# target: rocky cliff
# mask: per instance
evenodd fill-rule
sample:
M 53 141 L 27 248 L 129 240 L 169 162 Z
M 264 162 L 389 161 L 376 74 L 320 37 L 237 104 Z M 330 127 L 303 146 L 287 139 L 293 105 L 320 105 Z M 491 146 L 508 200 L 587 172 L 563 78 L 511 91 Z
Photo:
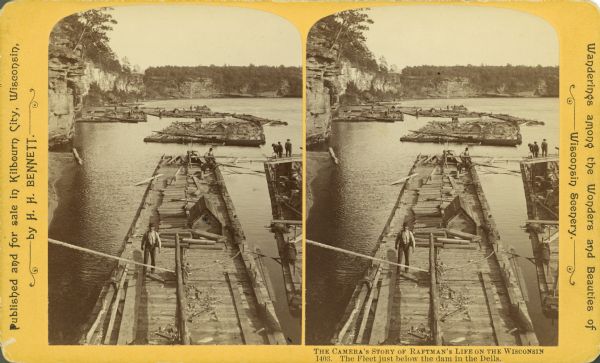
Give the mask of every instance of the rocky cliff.
M 308 149 L 314 149 L 327 144 L 331 133 L 331 123 L 332 109 L 338 105 L 341 85 L 338 80 L 340 72 L 336 59 L 336 52 L 326 47 L 324 43 L 318 41 L 318 39 L 312 39 L 307 51 L 306 70 L 306 143 Z
M 307 119 L 307 148 L 315 150 L 326 146 L 331 132 L 331 121 L 332 115 L 341 103 L 358 103 L 380 99 L 384 93 L 388 97 L 396 97 L 401 92 L 400 85 L 395 74 L 391 74 L 369 70 L 356 66 L 347 60 L 338 58 L 337 50 L 327 47 L 327 42 L 314 36 L 310 41 L 307 53 L 306 87 Z
M 117 91 L 129 94 L 144 94 L 143 75 L 120 72 L 113 72 L 104 70 L 92 62 L 81 57 L 81 52 L 77 49 L 70 49 L 69 40 L 58 32 L 53 32 L 49 48 L 48 91 L 48 105 L 49 149 L 54 150 L 69 147 L 73 136 L 74 126 L 74 121 L 86 101 L 86 97 L 92 88 L 108 93 Z

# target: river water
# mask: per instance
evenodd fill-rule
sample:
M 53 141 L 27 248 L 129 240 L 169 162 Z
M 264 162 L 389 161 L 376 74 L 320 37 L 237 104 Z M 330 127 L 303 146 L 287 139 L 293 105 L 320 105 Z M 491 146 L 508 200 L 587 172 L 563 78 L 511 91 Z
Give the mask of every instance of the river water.
M 69 165 L 55 186 L 59 202 L 49 229 L 49 237 L 114 255 L 121 249 L 124 237 L 131 223 L 146 187 L 133 184 L 150 176 L 162 154 L 186 153 L 188 145 L 144 143 L 142 138 L 167 126 L 173 119 L 148 117 L 148 122 L 135 124 L 119 123 L 106 123 L 102 124 L 80 123 L 76 125 L 74 144 L 85 163 L 79 167 Z M 78 336 L 78 330 L 87 319 L 102 287 L 115 263 L 104 258 L 50 245 L 49 250 L 49 339 L 51 344 L 73 344 Z M 259 158 L 272 154 L 271 143 L 291 139 L 294 153 L 299 153 L 302 139 L 302 99 L 196 99 L 153 101 L 143 102 L 144 107 L 187 108 L 191 105 L 208 105 L 213 111 L 243 113 L 289 122 L 287 126 L 265 126 L 266 145 L 259 147 L 242 147 L 222 146 L 215 148 L 215 154 Z M 268 188 L 264 175 L 237 174 L 224 172 L 225 180 L 250 246 L 258 246 L 266 256 L 278 256 L 274 237 L 267 228 L 272 218 Z M 301 337 L 301 318 L 290 315 L 287 305 L 281 267 L 275 260 L 263 259 L 273 284 L 276 299 L 275 308 L 285 334 L 293 344 L 299 344 Z M 262 162 L 242 164 L 256 170 L 264 171 Z M 194 145 L 194 149 L 203 154 L 209 146 Z M 50 158 L 59 159 L 68 156 L 51 152 Z
M 390 186 L 392 182 L 406 176 L 418 154 L 440 153 L 444 147 L 439 144 L 402 143 L 398 139 L 410 130 L 416 130 L 432 118 L 405 116 L 405 122 L 389 123 L 333 123 L 331 144 L 340 160 L 340 165 L 334 168 L 323 153 L 308 152 L 308 168 L 318 164 L 321 169 L 310 186 L 313 194 L 313 203 L 307 223 L 307 238 L 354 251 L 371 254 L 399 193 L 399 186 Z M 355 285 L 368 264 L 365 260 L 316 247 L 307 246 L 306 344 L 327 344 L 344 311 Z M 556 153 L 559 142 L 559 100 L 555 98 L 521 98 L 515 99 L 492 98 L 488 99 L 446 99 L 404 101 L 402 105 L 428 108 L 462 104 L 470 110 L 509 114 L 545 122 L 545 126 L 522 126 L 523 145 L 516 147 L 471 146 L 469 154 L 502 157 L 522 157 L 528 154 L 528 143 L 546 138 L 549 144 L 549 154 Z M 528 235 L 522 228 L 527 217 L 525 198 L 521 176 L 480 172 L 480 178 L 502 239 L 516 250 L 518 254 L 529 257 L 533 255 Z M 541 312 L 535 265 L 523 258 L 518 258 L 519 263 L 526 279 L 529 296 L 528 308 L 541 345 L 557 345 L 557 321 L 546 318 Z M 520 170 L 517 162 L 494 164 L 514 170 Z M 449 148 L 460 152 L 465 146 L 449 144 Z

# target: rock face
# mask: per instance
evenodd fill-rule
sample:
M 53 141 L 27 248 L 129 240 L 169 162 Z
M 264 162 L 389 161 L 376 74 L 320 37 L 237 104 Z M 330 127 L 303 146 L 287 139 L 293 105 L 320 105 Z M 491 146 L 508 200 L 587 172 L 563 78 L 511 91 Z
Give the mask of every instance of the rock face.
M 336 60 L 336 52 L 326 47 L 325 42 L 321 42 L 317 39 L 313 38 L 308 48 L 306 66 L 306 144 L 308 149 L 316 149 L 327 144 L 330 136 L 331 130 L 332 108 L 336 108 L 339 102 L 340 85 L 338 82 L 338 75 L 341 73 Z
M 306 84 L 307 120 L 307 149 L 311 150 L 322 149 L 327 145 L 331 132 L 331 123 L 333 115 L 340 105 L 340 97 L 345 94 L 350 84 L 362 92 L 372 91 L 393 94 L 399 94 L 401 90 L 395 74 L 385 74 L 361 69 L 344 59 L 337 59 L 337 49 L 330 49 L 325 41 L 315 37 L 310 37 L 307 54 Z
M 71 49 L 67 46 L 69 40 L 58 35 L 53 34 L 50 44 L 49 53 L 48 85 L 49 89 L 48 100 L 48 105 L 49 113 L 48 117 L 49 139 L 49 149 L 53 150 L 69 146 L 73 132 L 73 122 L 76 113 L 81 110 L 84 91 L 83 84 L 81 80 L 85 72 L 85 64 L 81 61 L 79 52 Z
M 81 58 L 81 52 L 77 49 L 71 49 L 68 38 L 58 31 L 54 31 L 51 36 L 49 50 L 48 89 L 48 106 L 49 150 L 70 149 L 74 128 L 74 121 L 83 107 L 85 97 L 88 93 L 92 84 L 96 84 L 101 91 L 109 92 L 115 90 L 130 93 L 142 94 L 144 90 L 142 74 L 135 74 L 111 72 L 106 71 L 91 62 Z

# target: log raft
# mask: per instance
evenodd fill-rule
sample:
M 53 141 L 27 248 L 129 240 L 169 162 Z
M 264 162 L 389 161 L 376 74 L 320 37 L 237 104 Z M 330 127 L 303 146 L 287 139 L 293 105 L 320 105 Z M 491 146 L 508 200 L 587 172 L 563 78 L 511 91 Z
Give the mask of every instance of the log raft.
M 456 166 L 457 158 L 447 151 L 439 155 L 419 155 L 408 175 L 418 174 L 403 184 L 391 213 L 378 240 L 375 257 L 397 263 L 398 254 L 394 247 L 396 238 L 405 223 L 412 229 L 416 240 L 416 247 L 410 257 L 410 265 L 421 270 L 398 268 L 373 261 L 356 288 L 332 338 L 332 344 L 349 345 L 379 344 L 392 345 L 478 345 L 482 346 L 537 345 L 538 343 L 527 309 L 522 285 L 511 261 L 508 247 L 500 238 L 479 181 L 475 165 L 459 174 Z
M 290 312 L 295 315 L 300 314 L 302 309 L 302 276 L 303 254 L 301 234 L 302 230 L 302 214 L 298 212 L 302 210 L 301 206 L 302 200 L 302 161 L 301 157 L 270 160 L 264 163 L 265 172 L 271 203 L 273 219 L 271 229 L 275 238 L 281 262 L 284 283 Z
M 500 146 L 516 146 L 522 144 L 522 138 L 519 123 L 490 118 L 482 118 L 484 119 L 451 122 L 449 121 L 431 121 L 418 130 L 411 130 L 409 134 L 403 135 L 399 141 L 406 142 L 435 143 L 444 143 L 448 142 Z
M 559 241 L 558 200 L 559 190 L 558 186 L 559 174 L 559 163 L 558 158 L 550 158 L 527 158 L 521 161 L 520 165 L 526 200 L 528 218 L 526 226 L 534 253 L 542 310 L 545 315 L 551 317 L 558 317 L 558 257 Z
M 287 344 L 255 255 L 248 245 L 221 173 L 218 167 L 201 172 L 199 164 L 189 163 L 184 155 L 178 163 L 169 163 L 173 158 L 163 156 L 149 181 L 136 216 L 128 233 L 120 257 L 142 262 L 141 240 L 150 223 L 157 225 L 162 242 L 162 250 L 157 255 L 156 265 L 176 273 L 160 270 L 151 272 L 140 266 L 119 264 L 113 270 L 109 281 L 105 284 L 89 319 L 82 330 L 80 344 L 134 345 L 213 344 L 231 345 L 242 344 Z

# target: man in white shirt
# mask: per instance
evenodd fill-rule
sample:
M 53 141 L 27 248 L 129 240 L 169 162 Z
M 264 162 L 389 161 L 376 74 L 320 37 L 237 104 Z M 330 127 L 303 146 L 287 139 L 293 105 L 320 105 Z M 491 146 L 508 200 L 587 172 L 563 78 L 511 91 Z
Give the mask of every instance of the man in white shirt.
M 397 235 L 395 243 L 395 249 L 398 250 L 398 263 L 402 265 L 403 258 L 403 254 L 405 261 L 404 265 L 409 266 L 410 261 L 409 260 L 410 254 L 414 253 L 414 249 L 416 244 L 415 240 L 414 235 L 408 228 L 407 224 L 405 223 L 401 232 Z M 409 268 L 405 266 L 405 272 L 408 272 Z
M 156 249 L 160 254 L 161 246 L 161 240 L 159 235 L 154 224 L 150 224 L 149 229 L 144 235 L 142 239 L 141 246 L 142 251 L 144 251 L 144 264 L 147 264 L 149 258 L 151 260 L 151 264 L 153 267 L 156 266 Z M 152 268 L 151 272 L 154 273 L 156 269 Z

